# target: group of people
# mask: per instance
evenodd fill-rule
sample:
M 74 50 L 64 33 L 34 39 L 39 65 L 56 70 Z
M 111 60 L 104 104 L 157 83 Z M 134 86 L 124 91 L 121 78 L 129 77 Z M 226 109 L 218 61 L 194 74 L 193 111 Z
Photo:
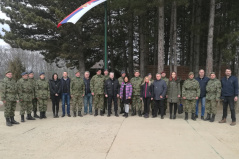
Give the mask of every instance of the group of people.
M 67 72 L 63 72 L 62 78 L 58 78 L 58 74 L 54 73 L 49 81 L 45 79 L 44 72 L 40 73 L 38 81 L 34 79 L 34 72 L 23 72 L 20 80 L 16 81 L 12 79 L 12 71 L 7 71 L 1 87 L 1 100 L 3 101 L 5 108 L 4 114 L 6 119 L 6 125 L 11 126 L 14 124 L 20 124 L 14 119 L 17 100 L 20 104 L 20 108 L 21 122 L 25 122 L 24 114 L 27 114 L 26 120 L 35 120 L 35 118 L 46 119 L 47 104 L 49 97 L 52 102 L 52 109 L 54 118 L 58 118 L 59 106 L 60 99 L 62 102 L 62 117 L 66 115 L 71 118 L 70 107 L 70 100 L 71 100 L 73 115 L 74 117 L 78 116 L 83 117 L 83 104 L 84 106 L 84 115 L 88 114 L 93 115 L 92 108 L 92 98 L 94 102 L 94 117 L 99 114 L 103 117 L 107 109 L 107 115 L 109 118 L 112 114 L 112 102 L 114 105 L 114 115 L 118 118 L 118 105 L 121 107 L 120 114 L 127 118 L 129 115 L 130 104 L 132 111 L 131 116 L 135 116 L 138 112 L 138 116 L 143 116 L 148 119 L 151 107 L 153 119 L 159 114 L 163 120 L 166 114 L 167 102 L 169 106 L 170 119 L 176 119 L 177 107 L 183 98 L 184 104 L 185 120 L 188 120 L 188 113 L 191 113 L 191 119 L 195 121 L 198 116 L 198 106 L 201 101 L 201 119 L 207 121 L 214 122 L 218 104 L 222 99 L 223 103 L 223 115 L 222 120 L 218 123 L 226 123 L 228 104 L 230 109 L 232 121 L 231 126 L 236 125 L 235 103 L 238 95 L 238 79 L 231 75 L 231 70 L 226 68 L 225 75 L 221 81 L 217 79 L 215 73 L 211 72 L 209 78 L 205 76 L 204 70 L 199 70 L 199 77 L 195 78 L 193 72 L 188 73 L 188 78 L 181 87 L 181 81 L 177 76 L 177 72 L 172 72 L 168 80 L 165 72 L 157 73 L 154 81 L 150 73 L 142 79 L 138 70 L 134 71 L 134 77 L 130 79 L 123 70 L 121 73 L 121 77 L 116 79 L 113 72 L 108 73 L 108 70 L 104 70 L 104 75 L 102 75 L 101 69 L 97 69 L 94 77 L 90 78 L 90 72 L 87 70 L 82 78 L 79 70 L 75 72 L 75 78 L 69 79 Z M 37 105 L 40 113 L 40 116 L 37 115 Z M 205 109 L 207 114 L 206 118 L 204 118 Z M 67 105 L 67 109 L 65 111 L 65 105 Z M 33 116 L 30 114 L 33 112 Z

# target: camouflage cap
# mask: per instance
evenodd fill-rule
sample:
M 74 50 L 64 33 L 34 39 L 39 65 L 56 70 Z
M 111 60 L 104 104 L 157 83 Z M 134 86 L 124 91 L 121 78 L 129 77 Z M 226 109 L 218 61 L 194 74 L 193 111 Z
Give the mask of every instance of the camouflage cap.
M 211 72 L 210 75 L 213 74 L 215 74 L 215 72 Z
M 77 69 L 75 72 L 76 75 L 76 73 L 80 73 L 79 69 L 78 71 Z
M 139 70 L 134 70 L 134 73 L 139 72 Z
M 39 75 L 39 76 L 44 75 L 46 74 L 43 72 L 42 71 Z
M 24 72 L 20 75 L 23 76 L 29 74 L 26 72 Z
M 188 76 L 193 75 L 195 74 L 193 72 L 189 72 Z
M 125 71 L 121 71 L 121 75 L 126 73 L 125 72 Z
M 5 73 L 5 74 L 12 73 L 10 70 L 7 70 Z

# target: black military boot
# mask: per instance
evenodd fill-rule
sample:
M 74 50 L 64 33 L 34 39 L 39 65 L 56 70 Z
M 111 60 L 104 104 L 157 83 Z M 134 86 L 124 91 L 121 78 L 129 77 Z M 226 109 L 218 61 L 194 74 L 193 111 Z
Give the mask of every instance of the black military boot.
M 34 118 L 39 118 L 39 117 L 36 112 L 38 111 L 34 111 Z
M 195 113 L 192 113 L 192 120 L 196 121 L 196 118 Z
M 139 109 L 138 114 L 139 115 L 137 116 L 142 117 L 141 111 Z
M 104 115 L 105 113 L 105 107 L 102 112 Z
M 131 116 L 135 116 L 136 114 L 136 110 L 134 109 L 132 109 L 132 113 Z
M 185 112 L 185 120 L 188 120 L 188 112 Z
M 198 115 L 195 115 L 195 118 L 198 118 Z
M 43 112 L 40 112 L 40 115 L 39 119 L 43 119 Z
M 100 116 L 104 116 L 103 111 L 104 110 L 100 110 Z
M 10 120 L 10 118 L 6 118 L 6 126 L 12 126 L 12 124 Z
M 118 117 L 120 116 L 118 114 L 116 110 L 115 112 L 115 116 Z
M 74 110 L 73 115 L 73 117 L 76 117 L 76 112 Z
M 78 110 L 78 116 L 83 117 L 80 110 L 79 112 Z
M 212 119 L 211 117 L 210 122 L 214 122 L 215 118 L 215 114 L 212 114 Z
M 43 118 L 48 118 L 46 116 L 46 112 L 44 110 L 43 114 Z
M 98 109 L 95 109 L 95 112 L 94 116 L 98 116 Z
M 210 116 L 212 116 L 208 113 L 207 112 L 207 117 L 204 119 L 205 121 L 210 120 Z
M 128 116 L 128 113 L 126 113 L 125 118 L 129 117 Z
M 25 122 L 24 115 L 21 115 L 21 122 Z
M 34 120 L 36 119 L 32 117 L 31 114 L 27 114 L 27 119 L 30 120 Z
M 21 124 L 19 122 L 15 121 L 14 117 L 10 117 L 11 123 L 14 124 Z

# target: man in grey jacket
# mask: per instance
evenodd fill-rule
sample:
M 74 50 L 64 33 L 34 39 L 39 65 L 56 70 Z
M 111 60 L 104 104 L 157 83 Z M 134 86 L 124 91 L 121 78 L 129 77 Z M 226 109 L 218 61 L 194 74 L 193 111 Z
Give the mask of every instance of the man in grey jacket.
M 154 111 L 155 109 L 154 113 L 153 118 L 157 117 L 157 113 L 159 108 L 160 108 L 161 115 L 161 119 L 164 119 L 164 101 L 167 90 L 167 85 L 165 81 L 161 79 L 161 74 L 157 73 L 156 75 L 156 79 L 153 83 L 153 90 L 154 94 L 153 92 L 154 97 L 153 95 L 155 105 L 154 106 Z

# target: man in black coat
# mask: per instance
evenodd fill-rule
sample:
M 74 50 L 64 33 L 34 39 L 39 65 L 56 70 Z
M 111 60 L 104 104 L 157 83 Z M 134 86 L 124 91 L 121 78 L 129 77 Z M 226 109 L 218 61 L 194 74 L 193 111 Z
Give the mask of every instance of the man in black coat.
M 70 112 L 70 81 L 71 81 L 69 77 L 68 78 L 68 74 L 67 72 L 63 72 L 63 76 L 61 80 L 61 85 L 62 101 L 62 117 L 66 116 L 65 115 L 65 103 L 67 103 L 67 113 L 68 117 L 71 117 Z
M 112 72 L 110 72 L 109 79 L 108 78 L 105 82 L 105 91 L 104 89 L 105 97 L 109 98 L 108 99 L 108 115 L 106 116 L 110 117 L 112 104 L 112 101 L 114 101 L 114 106 L 115 116 L 118 117 L 118 115 L 117 111 L 118 111 L 117 99 L 119 96 L 119 84 L 118 80 L 114 78 L 114 73 Z
M 161 79 L 161 74 L 157 73 L 156 75 L 156 79 L 153 83 L 153 96 L 155 103 L 154 109 L 154 113 L 153 118 L 157 117 L 157 113 L 159 108 L 160 108 L 161 118 L 162 120 L 164 117 L 164 100 L 166 95 L 167 89 L 167 85 L 165 81 Z

